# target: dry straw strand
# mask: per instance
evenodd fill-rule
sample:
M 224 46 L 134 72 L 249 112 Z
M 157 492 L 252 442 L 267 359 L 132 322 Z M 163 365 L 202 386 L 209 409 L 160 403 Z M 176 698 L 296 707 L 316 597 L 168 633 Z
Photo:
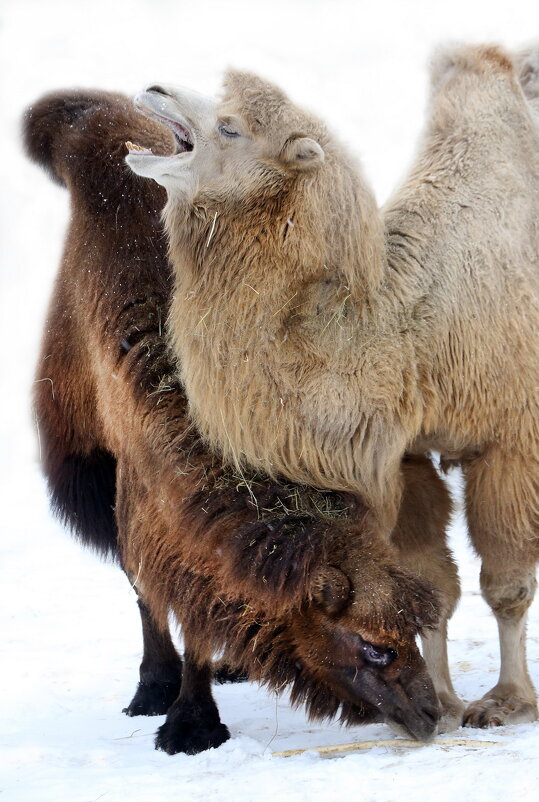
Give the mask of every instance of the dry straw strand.
M 333 745 L 309 747 L 304 748 L 279 751 L 271 753 L 273 757 L 290 757 L 302 754 L 308 751 L 315 751 L 322 755 L 345 753 L 355 751 L 365 751 L 376 747 L 395 748 L 416 748 L 428 746 L 454 747 L 455 746 L 476 746 L 474 747 L 502 745 L 503 741 L 498 741 L 467 739 L 437 739 L 428 744 L 423 743 L 415 740 L 406 739 L 373 740 Z

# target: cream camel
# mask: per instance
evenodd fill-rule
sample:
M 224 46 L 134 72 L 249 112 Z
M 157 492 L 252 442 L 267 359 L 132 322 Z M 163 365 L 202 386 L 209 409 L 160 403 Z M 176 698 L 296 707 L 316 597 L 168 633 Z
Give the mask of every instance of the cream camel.
M 134 171 L 164 184 L 169 195 L 165 216 L 177 284 L 170 314 L 170 332 L 194 418 L 202 433 L 228 460 L 317 485 L 358 492 L 388 534 L 394 525 L 401 497 L 401 462 L 404 454 L 439 450 L 445 462 L 460 461 L 465 473 L 467 515 L 472 541 L 482 559 L 481 587 L 500 627 L 501 669 L 498 685 L 465 712 L 465 721 L 478 726 L 531 720 L 537 716 L 536 698 L 525 661 L 525 618 L 536 587 L 535 568 L 539 547 L 539 413 L 537 395 L 539 380 L 539 134 L 534 110 L 523 93 L 513 62 L 500 48 L 464 47 L 440 53 L 434 61 L 428 120 L 419 153 L 407 179 L 380 214 L 359 169 L 323 123 L 294 106 L 279 89 L 250 74 L 231 72 L 227 77 L 222 102 L 155 85 L 138 97 L 139 109 L 168 123 L 177 136 L 177 153 L 169 158 L 134 149 L 127 160 Z M 523 86 L 533 103 L 537 93 L 537 52 L 517 59 Z

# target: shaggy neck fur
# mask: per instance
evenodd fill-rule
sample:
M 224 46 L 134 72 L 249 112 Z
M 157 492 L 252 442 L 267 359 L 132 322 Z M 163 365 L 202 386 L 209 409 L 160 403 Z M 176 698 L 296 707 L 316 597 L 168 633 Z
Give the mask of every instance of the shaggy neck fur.
M 322 169 L 328 178 L 321 182 L 306 176 L 276 195 L 261 198 L 241 210 L 211 203 L 187 208 L 170 200 L 165 211 L 172 257 L 176 267 L 176 287 L 170 318 L 171 338 L 196 422 L 207 439 L 235 466 L 249 464 L 272 475 L 283 474 L 318 486 L 349 490 L 361 488 L 368 503 L 382 506 L 385 501 L 380 477 L 397 470 L 397 463 L 389 465 L 379 443 L 378 417 L 387 421 L 387 393 L 404 395 L 404 373 L 412 368 L 402 364 L 402 351 L 395 350 L 393 362 L 378 365 L 387 388 L 371 402 L 367 416 L 356 394 L 361 371 L 356 350 L 358 321 L 371 332 L 380 329 L 376 302 L 383 279 L 384 236 L 381 222 L 372 195 L 345 159 L 346 169 L 331 151 Z M 359 446 L 366 457 L 360 464 L 355 453 Z M 323 192 L 329 182 L 333 185 L 331 194 Z
M 481 446 L 500 433 L 500 411 L 512 404 L 525 405 L 523 369 L 535 370 L 518 349 L 534 334 L 527 330 L 513 338 L 513 353 L 501 354 L 494 343 L 515 334 L 512 319 L 525 300 L 538 312 L 537 295 L 528 299 L 530 284 L 537 290 L 537 198 L 528 188 L 538 180 L 537 133 L 509 61 L 496 48 L 474 48 L 443 56 L 435 66 L 430 118 L 417 166 L 385 212 L 385 242 L 382 218 L 367 187 L 338 146 L 330 146 L 319 172 L 286 182 L 286 189 L 241 208 L 207 198 L 186 210 L 170 195 L 166 215 L 177 286 L 170 316 L 170 331 L 195 421 L 206 438 L 230 461 L 326 487 L 355 491 L 386 520 L 394 520 L 399 494 L 398 465 L 405 449 L 437 447 L 451 452 Z M 488 380 L 503 399 L 483 412 L 486 362 Z M 507 398 L 507 370 L 516 388 Z

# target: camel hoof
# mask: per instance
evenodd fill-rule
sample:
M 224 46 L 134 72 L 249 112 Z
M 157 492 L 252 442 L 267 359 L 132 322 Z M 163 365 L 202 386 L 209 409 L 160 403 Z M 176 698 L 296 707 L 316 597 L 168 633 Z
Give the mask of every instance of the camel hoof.
M 220 720 L 217 709 L 212 700 L 204 705 L 183 700 L 175 703 L 168 712 L 166 722 L 158 729 L 155 741 L 155 748 L 163 751 L 171 755 L 178 753 L 193 755 L 211 748 L 216 748 L 222 744 L 230 738 L 229 730 Z
M 509 697 L 502 699 L 487 696 L 482 699 L 472 703 L 466 708 L 463 718 L 463 725 L 467 727 L 487 728 L 515 724 L 534 722 L 538 716 L 537 705 L 517 697 Z
M 131 717 L 141 715 L 150 716 L 165 715 L 178 696 L 181 685 L 181 681 L 174 683 L 152 682 L 144 682 L 140 681 L 134 696 L 128 706 L 121 711 Z
M 438 725 L 438 734 L 451 732 L 461 727 L 465 710 L 465 703 L 455 695 L 447 693 L 442 693 L 438 695 L 441 710 L 440 719 Z

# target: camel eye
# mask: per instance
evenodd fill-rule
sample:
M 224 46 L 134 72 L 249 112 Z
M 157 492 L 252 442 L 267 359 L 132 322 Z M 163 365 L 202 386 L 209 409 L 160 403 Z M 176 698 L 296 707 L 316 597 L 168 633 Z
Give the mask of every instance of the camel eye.
M 235 129 L 223 122 L 221 122 L 218 126 L 219 133 L 224 136 L 230 138 L 235 138 L 241 136 Z
M 367 642 L 364 642 L 361 647 L 361 656 L 366 663 L 373 666 L 385 667 L 391 664 L 397 657 L 397 653 L 394 649 L 386 648 L 388 649 L 376 647 L 372 644 Z

